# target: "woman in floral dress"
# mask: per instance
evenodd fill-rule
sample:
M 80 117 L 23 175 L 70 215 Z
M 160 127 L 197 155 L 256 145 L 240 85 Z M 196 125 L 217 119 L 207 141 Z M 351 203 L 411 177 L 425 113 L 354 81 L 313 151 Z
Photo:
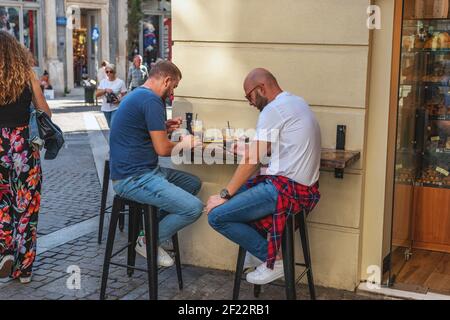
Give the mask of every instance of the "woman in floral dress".
M 40 89 L 39 82 L 33 71 L 33 58 L 28 50 L 13 37 L 6 32 L 0 30 L 0 278 L 10 276 L 25 284 L 31 281 L 32 268 L 36 253 L 37 224 L 40 201 L 41 179 L 42 179 L 39 149 L 32 146 L 29 134 L 30 108 L 31 101 L 37 107 L 51 116 L 51 112 Z

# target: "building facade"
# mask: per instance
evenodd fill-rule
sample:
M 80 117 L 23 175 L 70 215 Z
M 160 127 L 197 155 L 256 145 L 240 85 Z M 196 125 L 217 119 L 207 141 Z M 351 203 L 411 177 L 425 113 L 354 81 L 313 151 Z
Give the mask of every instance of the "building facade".
M 254 0 L 173 0 L 172 5 L 173 39 L 173 60 L 183 72 L 183 78 L 176 92 L 174 115 L 183 116 L 187 112 L 197 113 L 206 128 L 225 128 L 228 120 L 234 128 L 254 128 L 258 114 L 245 99 L 242 85 L 245 75 L 254 67 L 264 67 L 275 73 L 283 89 L 306 98 L 319 121 L 322 133 L 322 148 L 336 148 L 336 129 L 338 125 L 346 125 L 346 149 L 361 151 L 361 159 L 346 170 L 343 179 L 336 179 L 332 170 L 322 169 L 320 180 L 321 200 L 309 217 L 309 233 L 315 282 L 324 286 L 353 290 L 365 281 L 390 283 L 381 276 L 391 269 L 394 246 L 393 240 L 393 224 L 398 205 L 393 198 L 398 199 L 396 170 L 403 166 L 396 162 L 396 138 L 401 129 L 397 124 L 397 112 L 404 102 L 398 100 L 402 35 L 402 10 L 416 6 L 416 15 L 408 18 L 404 15 L 404 24 L 409 20 L 413 27 L 409 36 L 423 32 L 423 25 L 428 23 L 424 13 L 429 7 L 441 18 L 448 19 L 448 1 L 356 0 L 339 1 L 327 0 L 284 0 L 276 1 Z M 211 229 L 204 215 L 198 222 L 182 233 L 183 260 L 191 264 L 230 270 L 235 268 L 237 247 Z M 233 165 L 182 165 L 182 169 L 197 174 L 204 183 L 200 196 L 204 201 L 225 186 L 235 169 Z M 439 206 L 425 208 L 427 212 L 442 212 L 443 217 L 436 228 L 448 228 L 442 233 L 449 239 L 449 202 L 445 197 Z M 431 42 L 446 38 L 445 30 L 450 25 L 445 19 L 426 35 Z M 448 175 L 448 165 L 444 163 L 439 170 L 443 182 Z M 381 28 L 373 29 L 370 23 L 375 17 Z M 297 247 L 297 258 L 301 261 L 301 248 Z M 448 57 L 443 49 L 444 59 L 439 62 L 442 66 Z M 440 246 L 442 254 L 449 247 Z M 431 14 L 430 20 L 440 20 Z M 431 139 L 444 141 L 446 137 Z M 406 53 L 415 54 L 415 48 Z M 447 68 L 443 77 L 450 74 Z
M 335 148 L 337 125 L 347 125 L 346 149 L 362 151 L 361 160 L 345 172 L 344 179 L 335 179 L 333 171 L 321 170 L 320 186 L 322 198 L 309 219 L 309 231 L 315 280 L 322 285 L 353 290 L 359 282 L 364 268 L 361 264 L 363 245 L 363 217 L 365 198 L 365 173 L 369 103 L 369 52 L 373 45 L 366 23 L 366 11 L 369 1 L 356 0 L 344 1 L 317 0 L 247 1 L 232 0 L 222 1 L 185 0 L 172 2 L 173 34 L 173 61 L 182 69 L 183 79 L 176 91 L 174 115 L 182 115 L 186 112 L 198 113 L 198 117 L 204 121 L 204 127 L 224 127 L 228 120 L 234 128 L 255 128 L 258 114 L 244 98 L 243 81 L 247 73 L 253 68 L 264 67 L 272 71 L 277 77 L 283 89 L 304 97 L 310 104 L 320 123 L 322 134 L 322 147 Z M 205 215 L 191 228 L 196 230 L 183 237 L 184 257 L 194 264 L 231 270 L 235 268 L 237 247 L 210 228 Z M 230 165 L 194 166 L 182 168 L 197 174 L 203 182 L 201 197 L 205 202 L 208 196 L 219 191 L 226 184 L 236 167 Z M 301 260 L 301 248 L 297 247 L 297 254 Z M 391 0 L 383 1 L 388 7 Z
M 82 78 L 96 79 L 97 70 L 104 59 L 117 65 L 118 77 L 125 78 L 126 74 L 127 58 L 126 46 L 127 36 L 127 0 L 82 0 L 76 1 L 66 0 L 2 1 L 0 3 L 0 13 L 3 19 L 2 29 L 9 30 L 22 43 L 30 49 L 36 59 L 36 71 L 39 76 L 46 69 L 49 73 L 51 82 L 57 95 L 61 95 L 81 85 Z

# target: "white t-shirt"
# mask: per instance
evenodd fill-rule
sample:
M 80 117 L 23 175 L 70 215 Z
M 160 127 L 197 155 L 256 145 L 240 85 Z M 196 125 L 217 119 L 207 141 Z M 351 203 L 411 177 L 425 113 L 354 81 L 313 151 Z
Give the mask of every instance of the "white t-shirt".
M 110 79 L 103 79 L 100 83 L 98 89 L 112 89 L 113 93 L 117 96 L 121 93 L 125 93 L 127 92 L 125 84 L 123 80 L 117 78 L 113 81 L 108 80 Z M 116 110 L 120 106 L 117 104 L 113 104 L 107 103 L 107 99 L 105 94 L 103 97 L 101 111 L 107 112 L 111 112 Z
M 291 179 L 303 185 L 310 186 L 317 182 L 319 178 L 320 161 L 321 153 L 321 134 L 319 125 L 313 113 L 306 102 L 301 98 L 286 92 L 282 92 L 270 103 L 264 108 L 259 117 L 256 131 L 255 140 L 271 142 L 271 155 L 269 165 L 265 174 L 270 175 L 280 175 Z

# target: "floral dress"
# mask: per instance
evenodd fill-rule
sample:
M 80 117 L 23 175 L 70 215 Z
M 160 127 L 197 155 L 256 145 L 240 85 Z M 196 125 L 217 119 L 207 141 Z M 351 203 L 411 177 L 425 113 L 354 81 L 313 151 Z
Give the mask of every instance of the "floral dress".
M 0 245 L 0 255 L 13 255 L 15 259 L 12 276 L 14 278 L 31 276 L 32 267 L 36 254 L 37 222 L 40 205 L 41 176 L 41 167 L 39 150 L 34 150 L 29 141 L 29 127 L 18 127 L 16 128 L 0 128 Z

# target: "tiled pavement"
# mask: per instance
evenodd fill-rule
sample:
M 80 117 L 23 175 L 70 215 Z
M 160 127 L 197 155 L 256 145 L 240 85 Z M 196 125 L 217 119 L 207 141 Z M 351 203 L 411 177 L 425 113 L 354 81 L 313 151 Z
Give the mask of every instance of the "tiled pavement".
M 93 217 L 99 213 L 100 195 L 99 191 L 101 187 L 98 178 L 91 150 L 87 140 L 87 133 L 70 133 L 65 135 L 66 144 L 56 159 L 48 161 L 43 160 L 43 174 L 42 205 L 39 217 L 38 232 L 39 236 L 45 235 Z
M 98 246 L 96 239 L 96 232 L 69 242 L 39 255 L 35 264 L 35 270 L 33 280 L 30 284 L 24 285 L 15 280 L 0 285 L 0 299 L 75 300 L 81 299 L 98 300 L 105 242 Z M 159 269 L 159 298 L 167 300 L 231 300 L 233 281 L 233 273 L 229 272 L 183 265 L 184 290 L 179 291 L 175 267 Z M 124 268 L 111 266 L 107 292 L 107 299 L 116 300 L 148 300 L 147 274 L 137 271 L 132 277 L 128 277 Z M 377 296 L 367 296 L 346 291 L 317 287 L 317 293 L 318 299 L 334 299 L 345 300 L 382 298 Z M 284 288 L 274 286 L 264 286 L 259 299 L 266 300 L 285 299 Z M 69 289 L 67 283 L 70 279 L 70 275 L 67 271 L 72 266 L 79 267 L 81 279 L 80 284 L 80 289 Z M 250 300 L 254 299 L 252 286 L 243 280 L 240 298 Z M 298 299 L 309 299 L 308 291 L 306 285 L 298 285 Z M 116 248 L 126 243 L 126 233 L 116 233 Z M 145 268 L 146 261 L 138 255 L 136 265 Z M 126 258 L 126 252 L 115 258 L 116 262 L 124 263 Z
M 76 224 L 98 215 L 100 194 L 100 186 L 87 133 L 83 124 L 83 114 L 90 113 L 101 118 L 97 108 L 79 106 L 75 103 L 54 102 L 58 107 L 54 110 L 56 122 L 61 125 L 66 133 L 66 146 L 55 160 L 43 162 L 44 175 L 42 208 L 39 219 L 38 232 L 39 236 L 51 237 L 53 232 L 65 227 Z M 52 300 L 99 299 L 99 293 L 105 241 L 100 245 L 97 244 L 96 231 L 92 230 L 82 237 L 76 234 L 68 235 L 70 239 L 66 243 L 49 249 L 38 255 L 34 268 L 33 282 L 26 285 L 8 279 L 0 281 L 0 299 Z M 234 273 L 183 265 L 184 290 L 179 291 L 175 268 L 159 269 L 159 299 L 188 300 L 227 300 L 231 298 Z M 123 268 L 111 266 L 107 292 L 107 299 L 138 300 L 148 299 L 147 274 L 137 271 L 130 279 Z M 369 296 L 346 291 L 317 287 L 317 299 L 381 299 L 381 296 Z M 265 286 L 259 299 L 284 299 L 285 295 L 283 287 Z M 70 289 L 71 279 L 70 268 L 75 267 L 80 269 L 80 288 Z M 254 299 L 252 286 L 243 280 L 240 299 Z M 298 299 L 310 299 L 306 285 L 298 285 Z M 126 233 L 116 233 L 116 248 L 126 243 Z M 145 268 L 145 260 L 141 257 L 137 257 L 137 265 Z M 123 252 L 116 261 L 124 262 L 127 253 Z

